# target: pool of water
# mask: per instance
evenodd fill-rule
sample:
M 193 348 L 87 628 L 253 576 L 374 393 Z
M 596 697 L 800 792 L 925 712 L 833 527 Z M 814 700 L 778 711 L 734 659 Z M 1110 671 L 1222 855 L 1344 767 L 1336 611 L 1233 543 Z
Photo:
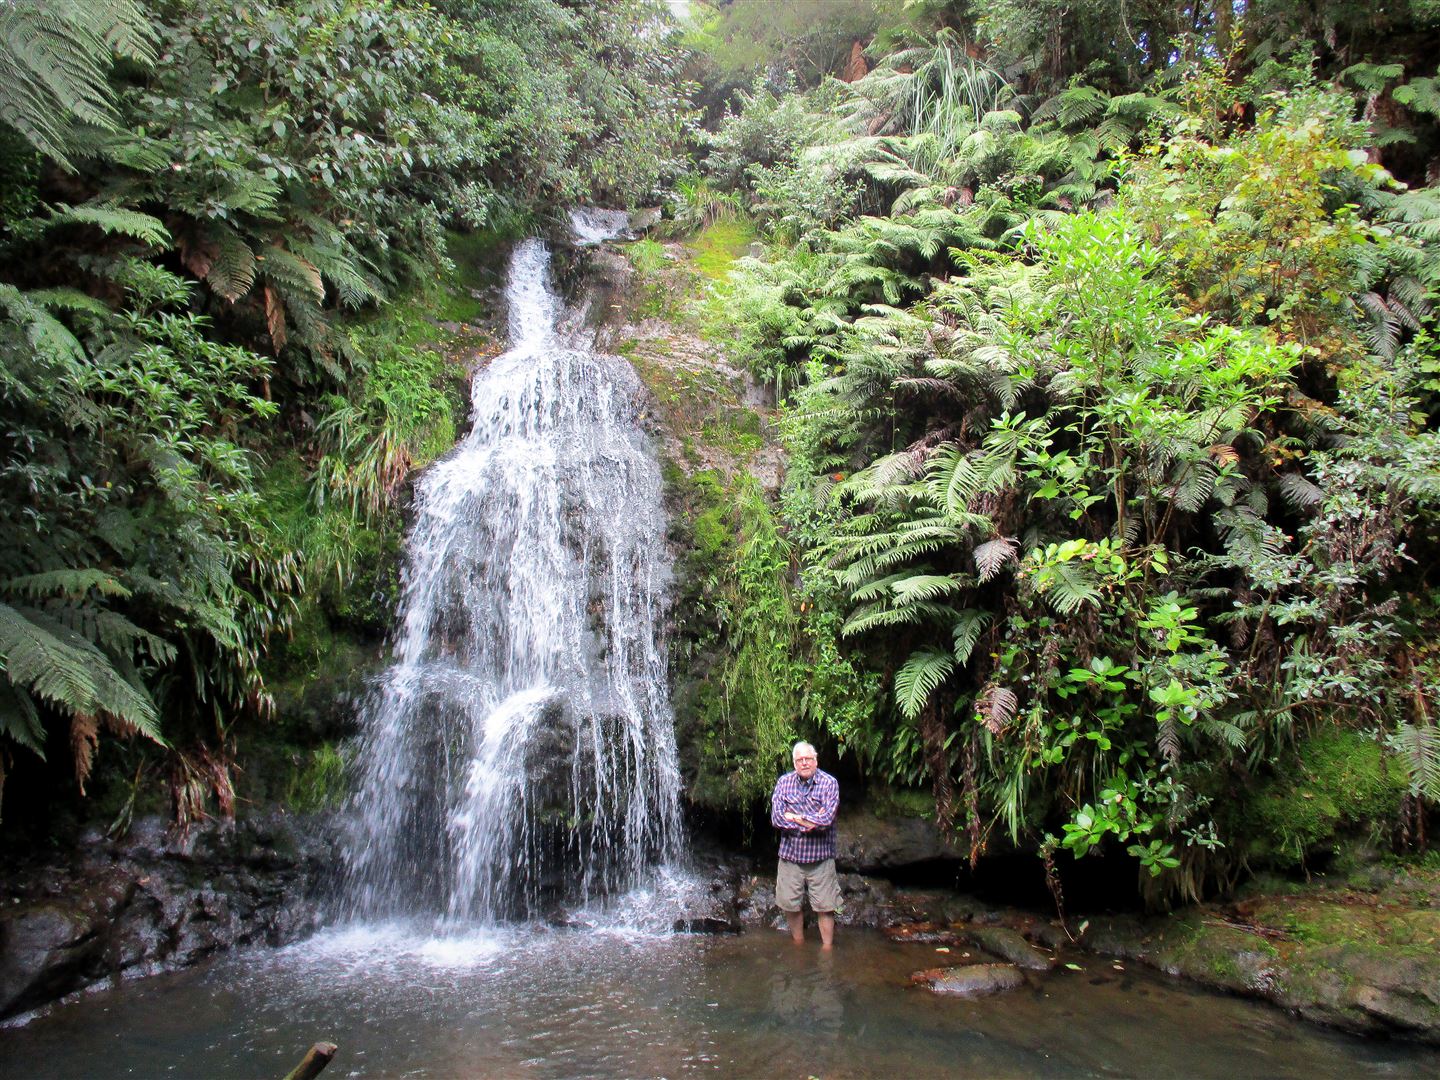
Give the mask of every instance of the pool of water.
M 185 972 L 132 981 L 67 1002 L 21 1025 L 0 1029 L 0 1075 L 20 1077 L 134 1076 L 281 1077 L 315 1040 L 332 1040 L 341 1048 L 324 1076 L 536 1077 L 814 1076 L 818 1077 L 1031 1076 L 1322 1077 L 1440 1075 L 1440 1055 L 1409 1043 L 1358 1040 L 1302 1023 L 1264 1005 L 1203 992 L 1093 956 L 1072 957 L 1083 969 L 1028 976 L 1026 988 L 977 1001 L 942 997 L 908 986 L 910 972 L 960 959 L 924 944 L 893 942 L 876 933 L 842 929 L 834 952 L 792 945 L 784 934 L 757 930 L 735 937 L 668 936 L 621 931 L 520 929 L 435 938 L 397 925 L 331 930 L 287 949 L 245 951 Z

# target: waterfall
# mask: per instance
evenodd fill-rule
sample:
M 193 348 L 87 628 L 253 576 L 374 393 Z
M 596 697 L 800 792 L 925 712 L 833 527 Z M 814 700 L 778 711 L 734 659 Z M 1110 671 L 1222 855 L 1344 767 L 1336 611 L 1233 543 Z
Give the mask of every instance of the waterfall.
M 532 916 L 559 902 L 588 902 L 640 883 L 652 868 L 677 856 L 680 845 L 678 766 L 660 626 L 668 574 L 660 471 L 637 424 L 641 386 L 630 365 L 556 329 L 564 309 L 549 284 L 549 251 L 539 240 L 526 240 L 512 255 L 507 286 L 510 348 L 474 377 L 472 397 L 473 430 L 453 452 L 419 477 L 415 518 L 408 540 L 396 658 L 365 709 L 358 781 L 346 838 L 347 905 L 355 917 L 428 916 L 459 924 Z

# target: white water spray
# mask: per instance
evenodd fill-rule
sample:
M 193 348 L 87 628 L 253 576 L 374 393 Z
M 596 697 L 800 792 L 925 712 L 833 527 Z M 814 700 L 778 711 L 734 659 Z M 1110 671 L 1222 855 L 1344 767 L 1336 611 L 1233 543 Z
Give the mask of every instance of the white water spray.
M 347 840 L 348 905 L 360 917 L 427 916 L 460 925 L 533 915 L 558 902 L 585 904 L 643 883 L 648 873 L 680 854 L 679 775 L 660 626 L 667 578 L 660 472 L 636 423 L 641 386 L 629 364 L 562 337 L 555 327 L 562 308 L 548 282 L 549 252 L 540 241 L 528 240 L 512 256 L 507 294 L 511 348 L 475 377 L 471 435 L 416 483 L 416 519 L 409 538 L 397 657 L 366 712 L 360 777 Z

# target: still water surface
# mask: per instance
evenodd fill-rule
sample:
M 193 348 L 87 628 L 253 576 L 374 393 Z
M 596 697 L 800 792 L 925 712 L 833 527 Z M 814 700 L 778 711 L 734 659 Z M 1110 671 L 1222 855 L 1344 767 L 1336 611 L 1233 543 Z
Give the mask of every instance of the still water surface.
M 735 938 L 670 937 L 627 932 L 514 929 L 437 940 L 396 927 L 333 930 L 283 950 L 242 952 L 191 971 L 136 981 L 83 997 L 0 1035 L 0 1075 L 20 1077 L 134 1076 L 281 1077 L 317 1039 L 334 1040 L 341 1050 L 324 1076 L 539 1077 L 775 1077 L 1074 1076 L 1274 1077 L 1440 1076 L 1440 1055 L 1408 1043 L 1357 1040 L 1296 1021 L 1266 1006 L 1200 992 L 1143 972 L 1115 970 L 1112 961 L 1080 956 L 1084 971 L 1057 970 L 1008 995 L 972 1001 L 938 997 L 906 986 L 909 972 L 952 960 L 928 945 L 891 942 L 876 933 L 843 930 L 834 954 L 824 955 L 813 942 L 798 950 L 781 934 L 757 930 Z

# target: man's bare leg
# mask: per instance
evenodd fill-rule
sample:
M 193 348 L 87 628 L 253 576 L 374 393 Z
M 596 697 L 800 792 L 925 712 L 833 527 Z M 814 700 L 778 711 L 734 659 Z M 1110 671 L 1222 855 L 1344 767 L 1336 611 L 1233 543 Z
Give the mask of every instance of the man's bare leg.
M 833 913 L 817 913 L 817 920 L 823 949 L 831 949 L 833 944 L 835 921 Z
M 804 918 L 803 911 L 798 912 L 783 912 L 793 941 L 797 944 L 803 944 L 804 936 Z

